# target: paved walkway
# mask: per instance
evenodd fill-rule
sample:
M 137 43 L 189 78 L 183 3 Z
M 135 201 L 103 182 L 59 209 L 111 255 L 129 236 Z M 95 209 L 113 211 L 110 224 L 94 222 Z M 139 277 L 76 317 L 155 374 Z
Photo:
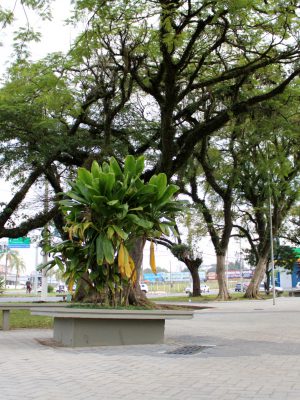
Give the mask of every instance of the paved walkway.
M 300 298 L 278 298 L 274 307 L 270 300 L 249 302 L 245 301 L 213 304 L 214 308 L 196 311 L 194 319 L 185 321 L 166 321 L 166 343 L 162 345 L 129 346 L 73 349 L 60 347 L 51 347 L 40 344 L 38 339 L 50 339 L 53 335 L 51 330 L 19 330 L 4 332 L 0 330 L 0 400 L 48 400 L 52 399 L 69 400 L 107 400 L 122 399 L 165 400 L 169 399 L 200 400 L 242 400 L 246 399 L 265 400 L 300 400 Z M 187 345 L 209 346 L 200 352 L 192 355 L 169 355 L 166 351 L 174 350 Z

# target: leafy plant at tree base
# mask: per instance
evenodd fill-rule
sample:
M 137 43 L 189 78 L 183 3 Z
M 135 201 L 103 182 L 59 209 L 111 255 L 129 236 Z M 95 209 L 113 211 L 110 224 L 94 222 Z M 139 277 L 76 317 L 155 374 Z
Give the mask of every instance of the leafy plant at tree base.
M 116 306 L 128 304 L 128 296 L 130 288 L 136 283 L 137 273 L 133 260 L 130 255 L 131 249 L 137 239 L 142 238 L 151 240 L 168 234 L 173 230 L 175 213 L 181 210 L 181 202 L 173 200 L 173 195 L 178 191 L 178 187 L 172 184 L 168 185 L 165 174 L 154 175 L 147 184 L 140 177 L 144 169 L 144 157 L 136 159 L 132 156 L 127 156 L 122 170 L 115 158 L 111 158 L 109 164 L 105 162 L 101 166 L 94 160 L 90 171 L 84 168 L 79 168 L 76 181 L 71 183 L 71 189 L 60 203 L 61 210 L 67 220 L 65 229 L 68 234 L 69 239 L 47 250 L 53 255 L 53 260 L 41 267 L 58 265 L 64 272 L 70 289 L 75 282 L 84 282 L 84 295 L 82 295 L 82 284 L 75 294 L 75 299 L 78 300 L 80 291 L 80 300 L 99 302 L 103 304 Z M 153 242 L 151 242 L 150 263 L 152 270 L 156 272 Z

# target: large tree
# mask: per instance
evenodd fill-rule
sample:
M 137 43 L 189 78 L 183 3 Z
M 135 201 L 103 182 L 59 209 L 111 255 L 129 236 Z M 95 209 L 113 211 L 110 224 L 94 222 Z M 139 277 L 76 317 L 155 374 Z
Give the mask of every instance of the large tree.
M 257 297 L 259 285 L 263 278 L 270 255 L 271 237 L 277 237 L 280 233 L 281 228 L 291 209 L 299 197 L 299 175 L 300 167 L 298 117 L 298 111 L 299 105 L 297 99 L 292 95 L 298 92 L 291 89 L 291 92 L 273 102 L 268 103 L 253 115 L 254 120 L 260 119 L 259 125 L 249 120 L 243 138 L 239 143 L 243 161 L 238 176 L 238 193 L 240 197 L 239 209 L 242 216 L 241 223 L 236 225 L 248 239 L 252 249 L 257 258 L 257 264 L 253 277 L 245 295 L 249 297 Z
M 42 212 L 14 226 L 9 223 L 31 187 L 42 177 L 50 181 L 54 193 L 62 192 L 62 177 L 71 174 L 75 166 L 90 165 L 94 158 L 103 160 L 113 153 L 121 161 L 127 152 L 134 155 L 145 154 L 149 161 L 145 177 L 147 181 L 154 173 L 165 172 L 170 180 L 186 165 L 194 147 L 208 140 L 210 136 L 218 137 L 220 131 L 231 121 L 251 113 L 256 106 L 280 94 L 298 75 L 299 43 L 295 40 L 298 29 L 298 2 L 286 0 L 285 5 L 274 1 L 198 1 L 176 2 L 168 0 L 143 1 L 137 2 L 132 0 L 75 1 L 74 23 L 84 20 L 89 22 L 67 56 L 54 55 L 38 63 L 21 62 L 12 69 L 10 78 L 0 95 L 0 138 L 4 155 L 2 166 L 9 165 L 9 174 L 20 174 L 23 161 L 26 166 L 16 184 L 19 189 L 0 214 L 0 236 L 20 236 L 55 216 L 57 225 L 63 224 L 55 206 L 46 213 Z

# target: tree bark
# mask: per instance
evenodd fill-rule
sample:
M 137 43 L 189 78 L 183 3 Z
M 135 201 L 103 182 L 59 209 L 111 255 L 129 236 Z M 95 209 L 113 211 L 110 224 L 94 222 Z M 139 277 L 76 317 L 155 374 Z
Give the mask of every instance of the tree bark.
M 141 305 L 146 306 L 147 304 L 151 305 L 151 301 L 147 299 L 145 293 L 141 291 L 140 286 L 140 281 L 141 271 L 143 259 L 143 252 L 146 241 L 146 237 L 140 237 L 135 240 L 135 242 L 130 251 L 130 255 L 134 262 L 136 270 L 137 276 L 136 282 L 129 292 L 128 301 L 129 299 L 129 304 L 134 305 Z
M 194 297 L 201 296 L 200 280 L 199 273 L 199 268 L 202 262 L 202 258 L 191 259 L 187 257 L 178 258 L 180 259 L 180 261 L 184 262 L 192 276 L 193 287 L 193 291 L 192 296 Z
M 217 257 L 217 270 L 216 268 L 218 284 L 219 288 L 219 292 L 217 298 L 219 300 L 226 300 L 230 299 L 230 295 L 229 295 L 226 281 L 225 268 L 225 254 L 218 254 Z
M 254 274 L 248 287 L 246 291 L 245 296 L 247 298 L 252 298 L 256 299 L 260 298 L 259 293 L 259 286 L 264 277 L 268 260 L 269 254 L 269 250 L 270 246 L 269 244 L 264 247 L 264 250 L 262 254 L 260 254 L 258 262 L 254 272 Z
M 192 268 L 194 269 L 189 269 L 192 277 L 193 285 L 193 290 L 192 297 L 201 296 L 200 279 L 198 271 L 198 268 Z

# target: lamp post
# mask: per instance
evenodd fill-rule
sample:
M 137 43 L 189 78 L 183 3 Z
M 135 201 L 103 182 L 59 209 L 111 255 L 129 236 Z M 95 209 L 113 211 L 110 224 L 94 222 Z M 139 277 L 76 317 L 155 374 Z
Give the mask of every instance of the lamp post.
M 44 267 L 42 270 L 42 284 L 41 299 L 45 301 L 47 298 L 48 286 L 46 269 Z M 49 185 L 47 179 L 45 181 L 45 194 L 44 211 L 46 214 L 49 210 Z M 48 224 L 46 224 L 44 228 L 43 240 L 44 244 L 48 244 L 49 240 Z M 43 250 L 43 264 L 47 264 L 48 258 L 47 252 L 44 251 L 44 248 Z
M 270 235 L 270 249 L 271 261 L 272 281 L 272 289 L 273 305 L 275 305 L 275 280 L 274 261 L 274 255 L 273 236 L 273 232 L 272 215 L 272 211 L 271 196 L 269 196 L 269 215 Z
M 268 187 L 269 191 L 268 200 L 269 216 L 270 236 L 270 251 L 271 261 L 270 259 L 271 264 L 272 278 L 273 283 L 272 287 L 273 301 L 273 305 L 275 305 L 275 282 L 274 261 L 274 255 L 273 236 L 273 232 L 272 211 L 272 203 L 271 194 L 270 173 L 270 169 L 268 164 L 268 171 L 267 175 L 268 179 Z M 267 148 L 266 154 L 267 162 L 268 160 L 268 150 Z
M 4 250 L 6 254 L 5 261 L 5 289 L 7 286 L 7 279 L 8 263 L 8 248 L 5 244 L 4 246 Z

